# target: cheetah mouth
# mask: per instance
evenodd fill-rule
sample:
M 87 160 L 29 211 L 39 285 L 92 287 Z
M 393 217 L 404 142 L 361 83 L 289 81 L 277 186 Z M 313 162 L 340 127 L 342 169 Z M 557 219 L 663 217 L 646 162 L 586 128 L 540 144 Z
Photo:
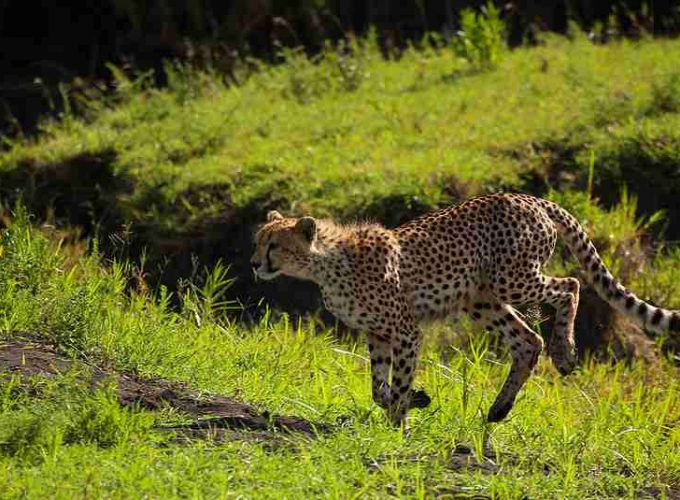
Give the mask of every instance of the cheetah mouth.
M 261 268 L 254 270 L 254 272 L 256 279 L 260 279 L 266 281 L 272 280 L 276 278 L 281 274 L 281 270 L 275 269 L 265 270 Z

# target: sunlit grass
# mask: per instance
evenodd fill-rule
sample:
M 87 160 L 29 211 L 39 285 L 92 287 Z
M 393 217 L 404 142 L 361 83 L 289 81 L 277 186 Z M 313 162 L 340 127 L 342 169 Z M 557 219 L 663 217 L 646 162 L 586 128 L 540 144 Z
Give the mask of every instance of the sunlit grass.
M 348 217 L 371 213 L 371 207 L 385 197 L 397 195 L 432 207 L 456 198 L 506 186 L 518 188 L 530 169 L 541 171 L 545 158 L 533 148 L 544 143 L 575 147 L 575 162 L 586 170 L 593 150 L 596 154 L 595 185 L 604 173 L 618 168 L 615 158 L 627 144 L 649 158 L 675 154 L 680 120 L 673 103 L 678 81 L 674 55 L 680 51 L 680 41 L 624 41 L 598 46 L 577 35 L 573 41 L 550 37 L 543 46 L 508 52 L 494 71 L 477 71 L 447 48 L 406 51 L 398 61 L 383 59 L 369 40 L 354 48 L 362 76 L 354 85 L 343 85 L 337 72 L 337 55 L 331 48 L 318 64 L 305 63 L 302 55 L 289 56 L 288 62 L 274 67 L 263 66 L 236 86 L 223 86 L 218 75 L 183 69 L 164 90 L 121 85 L 121 97 L 108 105 L 100 105 L 90 121 L 69 117 L 58 123 L 45 123 L 45 132 L 37 140 L 20 142 L 0 156 L 0 171 L 9 171 L 26 164 L 53 165 L 83 153 L 113 152 L 115 171 L 132 177 L 136 189 L 121 201 L 131 221 L 145 221 L 169 228 L 180 223 L 172 209 L 197 203 L 181 193 L 191 186 L 220 185 L 237 208 L 268 199 L 278 202 L 282 210 Z M 215 210 L 214 200 L 190 209 L 195 221 Z
M 208 281 L 184 286 L 174 298 L 163 288 L 152 292 L 131 277 L 140 271 L 125 261 L 103 263 L 96 252 L 75 251 L 32 226 L 30 217 L 19 208 L 0 240 L 0 339 L 17 332 L 37 332 L 64 356 L 76 359 L 76 371 L 48 380 L 20 381 L 3 375 L 0 379 L 0 497 L 254 497 L 271 498 L 484 495 L 499 498 L 590 498 L 655 496 L 680 487 L 680 412 L 678 368 L 664 358 L 659 366 L 587 363 L 576 373 L 563 379 L 544 357 L 505 423 L 486 425 L 483 418 L 509 369 L 507 356 L 467 322 L 429 326 L 416 382 L 433 398 L 430 408 L 410 412 L 407 431 L 391 428 L 370 397 L 370 369 L 363 341 L 339 340 L 334 331 L 314 332 L 311 325 L 267 317 L 249 328 L 223 319 L 222 291 L 228 284 L 225 267 L 209 270 Z M 633 170 L 666 197 L 676 192 L 680 137 L 677 66 L 680 41 L 646 40 L 595 45 L 578 36 L 572 41 L 550 37 L 543 46 L 503 53 L 495 69 L 484 72 L 455 57 L 450 48 L 407 50 L 398 61 L 382 59 L 370 41 L 359 41 L 352 72 L 339 72 L 338 53 L 331 50 L 315 64 L 293 51 L 281 65 L 240 73 L 241 85 L 226 87 L 218 75 L 175 67 L 167 89 L 153 89 L 119 75 L 119 92 L 86 118 L 68 117 L 46 124 L 39 138 L 17 142 L 0 156 L 0 176 L 60 164 L 81 154 L 112 156 L 114 171 L 132 184 L 113 201 L 128 224 L 142 223 L 170 234 L 219 214 L 227 204 L 237 209 L 275 205 L 282 211 L 349 218 L 374 217 L 393 222 L 400 217 L 384 199 L 425 209 L 499 187 L 521 189 L 534 177 L 549 179 L 553 169 L 565 178 L 547 195 L 573 212 L 596 242 L 607 264 L 640 296 L 670 307 L 680 307 L 679 251 L 650 241 L 650 232 L 664 225 L 660 215 L 638 215 L 636 197 L 620 190 Z M 76 375 L 103 360 L 119 369 L 181 381 L 195 389 L 234 396 L 275 414 L 294 414 L 331 427 L 315 438 L 285 434 L 282 445 L 244 439 L 220 444 L 199 440 L 181 446 L 152 426 L 173 415 L 117 407 L 111 387 L 92 393 Z M 492 465 L 492 473 L 453 464 L 456 447 L 468 447 L 476 459 Z M 575 263 L 555 258 L 548 272 L 557 275 L 571 274 Z M 596 192 L 614 204 L 606 211 L 595 202 Z M 560 191 L 562 184 L 586 189 Z M 601 192 L 613 183 L 615 193 Z
M 189 383 L 194 388 L 238 397 L 273 413 L 298 415 L 330 426 L 330 431 L 313 438 L 288 434 L 277 447 L 243 439 L 218 445 L 199 440 L 182 446 L 150 426 L 154 422 L 167 422 L 168 414 L 119 409 L 107 388 L 90 396 L 75 374 L 65 374 L 52 381 L 34 380 L 32 391 L 14 377 L 0 382 L 0 493 L 4 496 L 149 496 L 343 497 L 400 495 L 420 497 L 453 492 L 513 498 L 535 497 L 599 498 L 611 496 L 633 497 L 654 488 L 661 491 L 680 482 L 680 388 L 677 368 L 663 360 L 659 366 L 586 363 L 577 373 L 562 379 L 546 358 L 542 358 L 534 376 L 528 381 L 507 421 L 488 426 L 483 419 L 509 368 L 506 355 L 490 347 L 489 338 L 463 322 L 453 328 L 470 341 L 456 341 L 448 327 L 430 326 L 416 382 L 433 397 L 430 408 L 411 412 L 407 431 L 391 428 L 370 397 L 370 368 L 364 343 L 338 340 L 330 331 L 320 336 L 311 326 L 266 318 L 250 329 L 213 318 L 202 308 L 171 310 L 164 298 L 124 291 L 125 266 L 100 267 L 96 255 L 67 265 L 63 251 L 30 225 L 20 211 L 2 238 L 3 256 L 0 262 L 0 334 L 6 337 L 13 331 L 37 331 L 62 351 L 93 364 L 107 358 L 117 367 Z M 453 466 L 453 451 L 462 446 L 492 468 L 492 474 Z M 662 267 L 648 279 L 664 280 Z M 665 257 L 667 266 L 678 267 L 673 255 Z

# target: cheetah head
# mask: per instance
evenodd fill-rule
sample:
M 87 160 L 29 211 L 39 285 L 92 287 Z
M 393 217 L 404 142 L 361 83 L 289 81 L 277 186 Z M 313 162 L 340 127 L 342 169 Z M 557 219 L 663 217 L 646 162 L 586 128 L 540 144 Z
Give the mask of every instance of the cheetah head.
M 303 279 L 310 279 L 311 271 L 310 267 L 311 255 L 317 232 L 316 220 L 312 217 L 292 218 L 284 218 L 278 211 L 270 211 L 267 216 L 267 220 L 257 233 L 255 238 L 256 246 L 251 262 L 256 276 L 264 280 L 271 280 L 281 275 L 285 275 Z

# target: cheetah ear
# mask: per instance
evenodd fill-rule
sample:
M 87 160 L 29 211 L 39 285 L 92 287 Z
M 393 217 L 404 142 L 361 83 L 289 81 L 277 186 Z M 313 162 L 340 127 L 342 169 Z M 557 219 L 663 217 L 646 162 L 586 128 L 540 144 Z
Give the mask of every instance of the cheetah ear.
M 299 219 L 295 226 L 295 231 L 303 235 L 306 240 L 310 243 L 312 243 L 316 236 L 317 227 L 316 220 L 311 217 L 307 216 Z
M 272 210 L 268 212 L 267 217 L 267 222 L 271 222 L 276 220 L 283 219 L 283 217 L 279 212 L 275 210 Z

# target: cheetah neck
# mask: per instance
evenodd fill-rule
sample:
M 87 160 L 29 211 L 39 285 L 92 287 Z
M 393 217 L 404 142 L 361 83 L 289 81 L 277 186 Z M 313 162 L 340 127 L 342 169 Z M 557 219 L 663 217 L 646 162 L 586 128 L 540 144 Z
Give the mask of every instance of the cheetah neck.
M 341 225 L 329 220 L 317 220 L 317 236 L 310 253 L 310 279 L 321 286 L 327 285 L 331 278 L 337 278 L 338 269 L 349 268 L 351 258 L 355 251 L 359 237 L 357 233 L 364 225 Z

